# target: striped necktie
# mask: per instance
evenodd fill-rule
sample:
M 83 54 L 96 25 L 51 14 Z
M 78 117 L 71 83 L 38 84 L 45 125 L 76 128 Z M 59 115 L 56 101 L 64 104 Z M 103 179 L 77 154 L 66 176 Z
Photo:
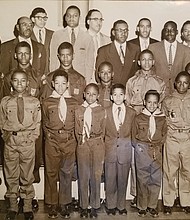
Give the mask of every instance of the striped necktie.
M 120 59 L 122 64 L 124 64 L 125 57 L 122 45 L 120 45 Z
M 172 44 L 170 44 L 168 58 L 168 67 L 171 72 L 173 58 L 172 53 Z
M 43 44 L 42 43 L 42 36 L 41 29 L 39 29 L 39 43 Z
M 74 28 L 72 28 L 71 31 L 71 43 L 74 47 L 75 40 L 76 42 L 76 37 L 74 32 Z

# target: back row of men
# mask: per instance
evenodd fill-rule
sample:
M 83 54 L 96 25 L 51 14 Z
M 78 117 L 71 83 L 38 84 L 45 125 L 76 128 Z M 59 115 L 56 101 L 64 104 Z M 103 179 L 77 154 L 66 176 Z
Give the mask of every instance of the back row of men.
M 42 8 L 35 8 L 31 13 L 30 18 L 26 17 L 20 17 L 17 22 L 14 29 L 15 39 L 5 42 L 1 45 L 0 66 L 0 70 L 2 77 L 8 73 L 11 69 L 17 67 L 17 63 L 15 59 L 15 48 L 18 42 L 23 41 L 27 41 L 31 47 L 31 65 L 37 70 L 39 79 L 43 79 L 50 72 L 59 68 L 59 60 L 57 57 L 57 49 L 62 42 L 69 42 L 74 46 L 73 68 L 85 77 L 87 84 L 90 82 L 98 82 L 97 71 L 98 66 L 104 61 L 112 63 L 114 71 L 113 83 L 121 83 L 125 85 L 129 78 L 134 75 L 136 71 L 139 67 L 137 63 L 139 52 L 148 48 L 153 52 L 155 60 L 155 69 L 157 75 L 164 79 L 167 88 L 165 93 L 170 94 L 173 90 L 173 85 L 176 74 L 185 69 L 186 64 L 190 61 L 190 49 L 186 46 L 190 46 L 190 21 L 186 21 L 181 28 L 181 33 L 182 43 L 176 42 L 176 37 L 178 33 L 177 24 L 173 21 L 166 22 L 162 30 L 160 43 L 154 39 L 150 38 L 151 26 L 151 21 L 147 18 L 143 18 L 139 20 L 136 30 L 137 38 L 127 41 L 128 35 L 128 25 L 126 21 L 122 20 L 115 21 L 111 30 L 111 38 L 101 33 L 102 24 L 104 20 L 100 11 L 96 9 L 90 10 L 86 16 L 85 23 L 87 31 L 82 30 L 79 26 L 80 10 L 77 6 L 71 4 L 67 9 L 64 15 L 63 29 L 54 32 L 45 28 L 47 18 L 47 12 Z

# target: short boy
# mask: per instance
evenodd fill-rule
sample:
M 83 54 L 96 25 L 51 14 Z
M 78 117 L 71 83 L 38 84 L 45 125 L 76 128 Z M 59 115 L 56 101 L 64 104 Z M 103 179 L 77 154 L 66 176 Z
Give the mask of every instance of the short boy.
M 97 218 L 97 209 L 100 208 L 100 191 L 101 177 L 103 169 L 104 158 L 105 150 L 104 142 L 105 122 L 105 110 L 97 101 L 99 94 L 99 90 L 97 85 L 93 83 L 89 83 L 86 87 L 84 91 L 84 96 L 85 100 L 83 104 L 76 110 L 75 117 L 75 131 L 77 139 L 78 144 L 77 149 L 77 160 L 79 180 L 79 189 L 81 213 L 80 216 L 82 218 L 88 218 L 88 204 L 92 207 L 90 211 L 90 218 Z
M 135 163 L 136 167 L 137 189 L 137 208 L 139 209 L 138 214 L 139 216 L 144 217 L 148 211 L 152 217 L 158 217 L 158 213 L 156 209 L 161 185 L 162 154 L 162 147 L 164 142 L 165 142 L 167 130 L 167 126 L 165 117 L 159 108 L 160 94 L 155 90 L 150 90 L 146 92 L 144 100 L 144 105 L 145 107 L 141 113 L 135 117 L 135 119 L 132 125 L 132 143 L 135 150 Z
M 25 218 L 25 220 L 29 220 L 33 219 L 32 205 L 32 199 L 35 194 L 34 190 L 33 185 L 34 178 L 33 173 L 35 161 L 35 141 L 38 137 L 40 132 L 40 125 L 41 117 L 40 104 L 38 99 L 29 95 L 27 92 L 27 87 L 29 83 L 27 75 L 23 70 L 18 71 L 18 70 L 12 73 L 11 81 L 13 89 L 13 93 L 3 98 L 0 105 L 0 127 L 5 144 L 4 149 L 4 170 L 7 187 L 6 197 L 9 198 L 10 203 L 10 207 L 6 217 L 7 220 L 14 220 L 17 213 L 18 208 L 17 201 L 17 197 L 20 196 L 24 201 L 24 205 L 23 209 Z
M 63 70 L 59 69 L 54 72 L 52 80 L 52 84 L 54 89 L 52 93 L 48 98 L 43 100 L 42 105 L 43 126 L 45 137 L 45 163 L 46 167 L 45 176 L 45 203 L 50 205 L 50 209 L 48 215 L 49 218 L 57 218 L 58 214 L 57 210 L 59 202 L 61 209 L 60 215 L 64 218 L 69 218 L 70 216 L 69 204 L 70 204 L 72 200 L 71 185 L 73 170 L 75 161 L 75 156 L 76 142 L 74 134 L 74 115 L 75 109 L 77 105 L 77 101 L 70 97 L 65 98 L 64 94 L 67 89 L 68 85 L 68 74 Z M 59 191 L 58 193 L 57 184 L 58 174 L 60 183 L 59 187 Z
M 175 91 L 171 95 L 166 97 L 163 102 L 163 110 L 166 116 L 168 128 L 168 132 L 164 148 L 163 159 L 163 192 L 164 214 L 171 214 L 174 203 L 176 192 L 175 182 L 178 173 L 178 188 L 179 192 L 180 204 L 183 209 L 186 213 L 190 213 L 190 162 L 190 155 L 189 151 L 190 141 L 190 107 L 190 92 L 189 88 L 190 84 L 190 75 L 185 71 L 178 73 L 175 79 L 175 85 L 174 83 Z
M 111 98 L 113 102 L 112 106 L 106 109 L 107 115 L 106 121 L 105 138 L 105 145 L 106 149 L 105 156 L 105 171 L 106 205 L 106 210 L 107 214 L 115 215 L 117 209 L 119 212 L 119 214 L 123 215 L 127 214 L 126 205 L 126 192 L 129 172 L 130 170 L 132 148 L 131 139 L 131 128 L 133 120 L 135 116 L 135 110 L 129 107 L 125 106 L 124 101 L 125 103 L 126 93 L 125 87 L 121 84 L 114 84 L 111 89 Z

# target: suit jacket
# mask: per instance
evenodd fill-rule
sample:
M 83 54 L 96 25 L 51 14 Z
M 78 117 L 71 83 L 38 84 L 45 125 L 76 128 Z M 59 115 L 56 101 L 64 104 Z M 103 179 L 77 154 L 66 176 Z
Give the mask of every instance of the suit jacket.
M 18 66 L 18 62 L 17 61 L 14 57 L 15 53 L 15 48 L 18 42 L 19 42 L 18 38 L 15 38 L 15 39 L 8 41 L 4 42 L 1 46 L 0 63 L 0 72 L 4 73 L 5 74 L 9 72 L 10 72 L 10 70 L 17 67 Z M 44 75 L 44 72 L 46 64 L 46 54 L 45 47 L 41 44 L 31 39 L 33 50 L 33 58 L 32 65 L 42 77 L 43 73 Z
M 129 40 L 129 42 L 139 46 L 139 49 L 140 47 L 140 41 L 138 36 L 137 38 L 136 38 Z M 152 38 L 151 38 L 150 39 L 150 44 L 152 44 L 160 41 L 157 40 Z M 140 50 L 141 50 L 142 49 L 140 49 Z
M 93 40 L 91 36 L 81 29 L 79 29 L 78 35 L 75 42 L 74 47 L 74 52 L 73 65 L 74 69 L 85 77 L 87 83 L 90 82 L 93 75 L 94 63 L 94 47 Z M 54 32 L 50 45 L 50 71 L 53 71 L 59 67 L 59 61 L 57 57 L 57 50 L 60 44 L 65 41 L 70 42 L 70 38 L 67 27 L 65 28 Z
M 165 82 L 166 86 L 166 95 L 171 94 L 174 90 L 174 84 L 175 78 L 179 72 L 183 71 L 185 70 L 185 66 L 190 62 L 190 48 L 187 47 L 177 42 L 177 47 L 175 56 L 174 61 L 171 70 L 171 72 L 168 67 L 168 63 L 165 50 L 164 41 L 162 41 L 150 45 L 149 48 L 153 53 L 154 54 L 155 62 L 155 67 L 156 75 L 160 76 Z
M 106 45 L 99 48 L 96 60 L 96 64 L 95 66 L 96 70 L 95 77 L 97 82 L 99 82 L 97 70 L 99 65 L 103 62 L 106 61 L 110 62 L 113 66 L 114 73 L 113 82 L 114 83 L 121 83 L 125 85 L 126 85 L 127 80 L 134 75 L 138 68 L 137 62 L 139 53 L 140 52 L 138 46 L 128 42 L 127 43 L 125 54 L 125 58 L 124 65 L 122 64 L 114 42 L 110 42 L 112 43 Z
M 50 30 L 45 28 L 46 32 L 44 46 L 46 50 L 46 62 L 45 73 L 49 73 L 50 72 L 49 67 L 50 59 L 49 61 L 50 51 L 50 42 L 52 38 L 52 36 L 54 32 L 55 31 Z M 32 32 L 31 39 L 38 42 L 38 41 L 34 33 L 35 32 Z

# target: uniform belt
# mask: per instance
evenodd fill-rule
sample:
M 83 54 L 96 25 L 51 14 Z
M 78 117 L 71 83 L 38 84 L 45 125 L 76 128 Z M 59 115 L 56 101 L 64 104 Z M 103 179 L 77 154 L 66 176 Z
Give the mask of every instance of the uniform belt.
M 74 139 L 74 131 L 68 131 L 61 129 L 59 130 L 51 130 L 50 134 L 52 131 L 55 135 L 57 133 L 58 134 L 62 134 L 61 138 L 62 136 L 62 138 L 65 137 L 65 140 L 68 140 L 66 141 Z
M 186 133 L 190 133 L 190 129 L 176 129 L 175 131 L 179 133 L 184 133 L 182 132 Z
M 90 134 L 90 137 L 88 138 L 94 138 L 101 137 L 101 134 Z
M 21 131 L 9 131 L 10 134 L 14 136 L 16 136 L 20 134 L 26 134 L 26 133 L 30 134 L 33 130 L 25 130 Z

